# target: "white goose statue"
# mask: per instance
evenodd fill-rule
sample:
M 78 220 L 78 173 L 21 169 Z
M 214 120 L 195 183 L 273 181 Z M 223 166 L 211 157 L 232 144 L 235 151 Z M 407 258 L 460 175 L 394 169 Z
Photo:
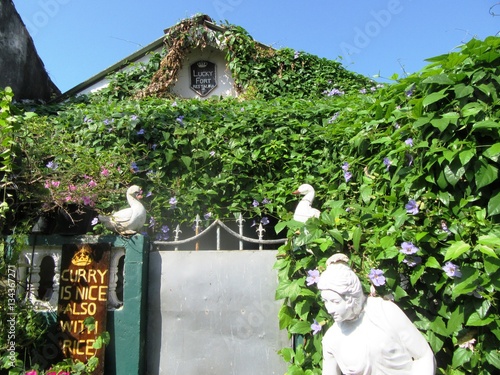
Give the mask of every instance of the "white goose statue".
M 126 195 L 128 203 L 130 207 L 121 210 L 114 213 L 110 216 L 100 215 L 98 217 L 99 221 L 108 229 L 122 235 L 131 235 L 135 234 L 144 226 L 146 219 L 146 211 L 140 200 L 142 191 L 140 187 L 136 185 L 132 185 L 127 190 Z
M 297 190 L 292 193 L 296 194 L 305 195 L 298 204 L 295 210 L 293 218 L 294 220 L 305 223 L 308 219 L 312 217 L 319 218 L 320 214 L 319 210 L 312 207 L 312 203 L 314 199 L 315 195 L 315 190 L 311 185 L 307 184 L 301 184 Z

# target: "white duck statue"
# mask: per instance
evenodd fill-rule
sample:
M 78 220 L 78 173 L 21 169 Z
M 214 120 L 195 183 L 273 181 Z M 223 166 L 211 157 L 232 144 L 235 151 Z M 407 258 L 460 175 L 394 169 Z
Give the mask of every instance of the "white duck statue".
M 315 190 L 311 185 L 307 184 L 301 184 L 297 190 L 293 192 L 293 194 L 300 195 L 305 195 L 298 204 L 295 210 L 293 218 L 294 220 L 305 223 L 308 219 L 312 217 L 319 218 L 320 214 L 319 210 L 312 207 L 312 203 L 314 199 L 315 195 Z
M 132 185 L 127 190 L 126 195 L 128 203 L 130 207 L 121 210 L 114 213 L 110 216 L 100 215 L 98 217 L 99 221 L 108 229 L 122 235 L 131 235 L 135 234 L 144 226 L 146 219 L 146 210 L 139 200 L 141 197 L 142 191 L 140 187 L 136 185 Z

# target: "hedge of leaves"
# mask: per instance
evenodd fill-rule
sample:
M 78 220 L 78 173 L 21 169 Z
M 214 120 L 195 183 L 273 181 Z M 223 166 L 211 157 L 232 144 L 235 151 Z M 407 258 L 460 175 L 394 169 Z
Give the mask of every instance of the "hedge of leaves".
M 105 211 L 124 203 L 116 191 L 131 183 L 139 183 L 148 195 L 146 201 L 155 225 L 149 234 L 161 236 L 163 226 L 205 213 L 224 218 L 233 212 L 243 211 L 257 220 L 269 215 L 275 217 L 280 236 L 289 235 L 289 242 L 280 248 L 276 265 L 280 279 L 276 297 L 284 301 L 279 316 L 280 326 L 296 338 L 296 348 L 283 348 L 280 353 L 290 365 L 288 374 L 321 374 L 321 336 L 332 322 L 322 307 L 312 276 L 323 269 L 326 258 L 337 251 L 346 252 L 369 290 L 371 270 L 378 294 L 393 298 L 408 313 L 426 337 L 436 355 L 441 373 L 462 374 L 470 372 L 488 374 L 500 369 L 498 311 L 495 295 L 499 287 L 500 211 L 500 189 L 497 183 L 500 153 L 499 128 L 499 37 L 471 41 L 458 52 L 436 57 L 426 69 L 386 87 L 376 87 L 364 79 L 329 82 L 330 78 L 322 75 L 321 64 L 310 64 L 310 79 L 300 85 L 314 87 L 294 94 L 289 81 L 272 80 L 273 84 L 259 91 L 259 80 L 247 81 L 249 87 L 256 87 L 254 98 L 242 101 L 237 99 L 182 100 L 148 98 L 136 101 L 109 91 L 54 106 L 33 107 L 37 115 L 25 120 L 17 136 L 37 173 L 47 172 L 47 160 L 69 170 L 75 162 L 74 178 L 82 179 L 87 165 L 91 175 L 114 166 L 113 180 L 101 182 L 114 188 L 96 197 L 96 208 Z M 289 194 L 302 183 L 310 183 L 318 191 L 315 206 L 322 210 L 321 218 L 309 221 L 304 229 L 291 219 L 296 200 Z M 283 56 L 290 68 L 301 57 L 285 49 L 274 56 Z M 43 190 L 44 177 L 29 179 L 31 186 Z M 29 133 L 37 135 L 30 144 L 22 141 Z M 278 97 L 279 87 L 284 87 L 282 96 Z
M 324 129 L 323 135 L 332 143 L 333 164 L 321 166 L 328 170 L 329 182 L 317 181 L 315 185 L 325 198 L 320 220 L 310 220 L 297 236 L 297 224 L 292 221 L 280 223 L 278 229 L 287 229 L 291 240 L 281 248 L 276 266 L 280 281 L 276 297 L 285 299 L 280 314 L 280 326 L 299 338 L 295 349 L 284 348 L 281 352 L 285 360 L 292 362 L 288 374 L 320 374 L 321 339 L 331 322 L 320 303 L 314 279 L 324 268 L 327 257 L 336 252 L 346 252 L 368 289 L 373 286 L 381 296 L 394 299 L 408 314 L 427 339 L 436 356 L 440 374 L 493 374 L 500 369 L 500 335 L 498 303 L 496 293 L 500 287 L 500 225 L 500 186 L 498 179 L 500 148 L 499 127 L 500 39 L 491 37 L 483 41 L 472 40 L 459 51 L 430 59 L 431 64 L 421 72 L 401 80 L 374 97 L 372 105 L 347 104 L 341 109 L 334 126 Z M 347 128 L 343 137 L 336 133 L 338 126 Z

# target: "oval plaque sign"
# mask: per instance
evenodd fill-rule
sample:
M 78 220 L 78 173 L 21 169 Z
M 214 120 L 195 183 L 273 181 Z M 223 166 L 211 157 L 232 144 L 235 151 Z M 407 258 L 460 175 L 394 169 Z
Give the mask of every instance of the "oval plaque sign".
M 191 65 L 191 89 L 195 91 L 199 95 L 203 97 L 209 94 L 217 85 L 217 77 L 216 64 L 205 60 L 201 60 L 196 62 Z

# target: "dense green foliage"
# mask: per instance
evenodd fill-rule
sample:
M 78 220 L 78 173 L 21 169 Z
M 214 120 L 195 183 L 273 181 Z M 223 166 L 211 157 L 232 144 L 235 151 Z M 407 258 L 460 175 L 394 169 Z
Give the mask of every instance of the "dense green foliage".
M 306 286 L 307 271 L 324 269 L 325 260 L 336 251 L 347 253 L 368 290 L 370 269 L 382 269 L 386 283 L 376 288 L 379 295 L 392 297 L 421 329 L 436 355 L 441 374 L 490 374 L 500 369 L 500 328 L 496 292 L 500 287 L 500 241 L 499 134 L 500 39 L 472 40 L 459 51 L 431 59 L 428 68 L 385 87 L 374 87 L 373 83 L 346 73 L 338 66 L 309 55 L 285 49 L 267 55 L 239 28 L 237 38 L 226 35 L 231 60 L 243 59 L 231 68 L 240 85 L 247 90 L 246 100 L 213 98 L 205 101 L 157 98 L 129 99 L 126 91 L 145 88 L 145 81 L 136 72 L 118 75 L 108 91 L 60 104 L 32 108 L 36 115 L 22 117 L 22 126 L 11 135 L 23 151 L 23 165 L 15 174 L 20 206 L 28 202 L 64 206 L 68 191 L 77 191 L 66 202 L 93 205 L 96 210 L 109 211 L 124 203 L 122 194 L 128 184 L 137 183 L 149 194 L 145 201 L 156 225 L 148 229 L 154 237 L 163 225 L 192 220 L 194 215 L 206 213 L 225 219 L 233 212 L 246 211 L 248 217 L 274 216 L 279 222 L 275 228 L 290 239 L 280 250 L 275 267 L 280 277 L 276 297 L 283 300 L 279 326 L 298 338 L 296 347 L 280 350 L 285 361 L 291 362 L 288 374 L 321 374 L 321 337 L 332 321 L 323 309 L 315 285 Z M 305 228 L 291 220 L 295 202 L 289 194 L 302 183 L 310 183 L 317 191 L 315 206 L 322 210 L 321 218 L 308 221 Z M 401 252 L 403 242 L 412 243 L 415 254 L 406 255 Z M 315 320 L 324 327 L 314 336 L 310 326 Z M 157 57 L 146 70 L 151 72 L 161 65 Z M 475 338 L 474 347 L 462 345 Z M 242 51 L 258 51 L 245 56 Z
M 433 63 L 421 72 L 404 79 L 376 95 L 370 105 L 359 102 L 343 105 L 335 124 L 324 134 L 334 146 L 331 154 L 336 156 L 327 174 L 337 179 L 314 184 L 321 190 L 326 189 L 328 193 L 320 220 L 312 220 L 296 235 L 297 223 L 279 223 L 279 229 L 289 227 L 290 242 L 282 247 L 276 265 L 281 280 L 276 296 L 285 300 L 280 316 L 280 325 L 292 334 L 303 335 L 303 343 L 294 349 L 282 349 L 282 357 L 293 362 L 288 374 L 320 374 L 321 338 L 331 322 L 321 305 L 315 285 L 305 286 L 309 270 L 324 270 L 325 260 L 335 252 L 346 252 L 369 291 L 369 274 L 372 269 L 383 270 L 386 283 L 376 288 L 379 294 L 393 298 L 410 316 L 426 337 L 436 355 L 440 372 L 450 374 L 492 374 L 500 369 L 499 341 L 500 335 L 498 302 L 495 294 L 500 289 L 500 229 L 498 217 L 500 213 L 500 187 L 498 183 L 500 148 L 499 136 L 500 38 L 489 38 L 483 42 L 472 40 L 461 51 L 429 59 Z M 311 325 L 315 321 L 324 326 L 319 334 L 313 335 Z M 411 255 L 405 255 L 405 242 L 412 245 Z

